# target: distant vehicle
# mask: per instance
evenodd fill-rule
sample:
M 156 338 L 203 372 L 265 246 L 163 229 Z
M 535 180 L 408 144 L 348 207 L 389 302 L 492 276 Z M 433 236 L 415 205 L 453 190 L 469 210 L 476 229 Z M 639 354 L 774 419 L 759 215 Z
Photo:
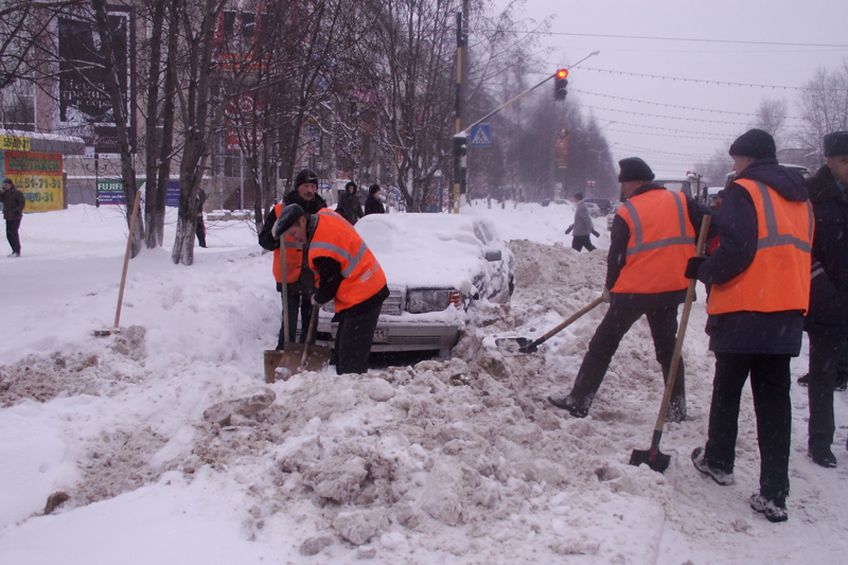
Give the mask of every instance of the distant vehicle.
M 583 201 L 593 204 L 598 207 L 600 214 L 598 215 L 604 215 L 609 214 L 613 207 L 612 203 L 609 199 L 601 198 L 587 198 Z
M 464 215 L 421 213 L 374 214 L 363 217 L 355 227 L 379 261 L 387 276 L 390 296 L 383 304 L 371 350 L 379 352 L 418 351 L 434 350 L 446 356 L 457 342 L 462 328 L 472 322 L 466 311 L 481 299 L 501 303 L 508 302 L 514 289 L 513 255 L 489 221 Z M 332 345 L 338 325 L 331 322 L 333 307 L 331 302 L 320 310 L 317 341 Z
M 798 172 L 806 179 L 812 176 L 812 172 L 805 166 L 786 163 L 780 163 L 780 165 L 791 170 L 794 170 Z M 725 176 L 725 187 L 729 185 L 736 176 L 736 171 L 729 171 Z
M 706 203 L 708 207 L 713 207 L 717 198 L 718 194 L 726 187 L 723 186 L 714 186 L 706 188 Z

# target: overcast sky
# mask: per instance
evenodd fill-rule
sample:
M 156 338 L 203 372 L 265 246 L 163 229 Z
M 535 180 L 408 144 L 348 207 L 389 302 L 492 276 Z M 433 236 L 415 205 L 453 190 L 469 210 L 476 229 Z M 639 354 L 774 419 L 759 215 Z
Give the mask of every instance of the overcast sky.
M 809 0 L 793 2 L 785 0 L 619 0 L 561 1 L 527 0 L 525 14 L 538 21 L 553 15 L 552 34 L 539 37 L 550 50 L 539 55 L 546 64 L 545 72 L 573 64 L 594 50 L 601 51 L 570 72 L 568 100 L 578 100 L 586 113 L 593 113 L 607 136 L 615 159 L 636 155 L 644 158 L 656 171 L 683 174 L 696 162 L 706 160 L 718 149 L 726 150 L 732 140 L 752 125 L 755 112 L 763 98 L 787 99 L 790 116 L 798 117 L 799 90 L 745 87 L 677 81 L 603 72 L 599 69 L 704 80 L 802 87 L 819 67 L 835 69 L 848 59 L 848 0 Z M 780 43 L 784 45 L 768 45 L 577 36 L 568 34 L 647 36 Z M 710 112 L 665 106 L 622 99 L 746 114 Z M 842 47 L 815 47 L 796 44 L 838 44 Z M 506 4 L 503 0 L 496 0 L 496 7 Z

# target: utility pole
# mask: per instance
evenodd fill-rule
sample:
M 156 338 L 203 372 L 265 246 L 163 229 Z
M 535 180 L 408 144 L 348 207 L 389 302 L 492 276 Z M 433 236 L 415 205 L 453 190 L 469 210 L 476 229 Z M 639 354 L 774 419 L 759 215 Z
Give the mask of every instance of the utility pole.
M 464 62 L 464 55 L 467 34 L 463 26 L 463 13 L 456 12 L 456 44 L 455 67 L 455 134 L 453 146 L 453 158 L 454 162 L 452 179 L 451 208 L 453 213 L 459 213 L 461 195 L 464 191 L 466 166 L 465 159 L 465 143 L 458 143 L 456 135 L 462 133 L 462 106 L 463 84 L 463 70 L 466 66 Z M 464 8 L 467 9 L 467 0 L 464 0 Z

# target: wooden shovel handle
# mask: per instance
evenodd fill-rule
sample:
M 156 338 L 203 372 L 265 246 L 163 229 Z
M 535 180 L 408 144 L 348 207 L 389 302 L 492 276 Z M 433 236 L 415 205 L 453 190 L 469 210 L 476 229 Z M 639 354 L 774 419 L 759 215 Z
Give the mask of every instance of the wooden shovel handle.
M 130 217 L 129 230 L 119 289 L 119 293 L 116 308 L 114 323 L 114 328 L 116 331 L 119 327 L 122 304 L 128 268 L 132 247 L 132 241 L 135 232 L 140 205 L 141 197 L 141 191 L 137 190 Z

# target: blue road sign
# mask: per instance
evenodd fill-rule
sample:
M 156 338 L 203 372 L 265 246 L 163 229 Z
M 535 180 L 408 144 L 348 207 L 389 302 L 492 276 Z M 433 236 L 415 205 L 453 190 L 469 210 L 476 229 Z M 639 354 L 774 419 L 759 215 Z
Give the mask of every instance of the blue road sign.
M 491 124 L 487 123 L 480 123 L 471 128 L 468 138 L 468 145 L 475 147 L 488 147 L 492 145 L 493 136 Z

